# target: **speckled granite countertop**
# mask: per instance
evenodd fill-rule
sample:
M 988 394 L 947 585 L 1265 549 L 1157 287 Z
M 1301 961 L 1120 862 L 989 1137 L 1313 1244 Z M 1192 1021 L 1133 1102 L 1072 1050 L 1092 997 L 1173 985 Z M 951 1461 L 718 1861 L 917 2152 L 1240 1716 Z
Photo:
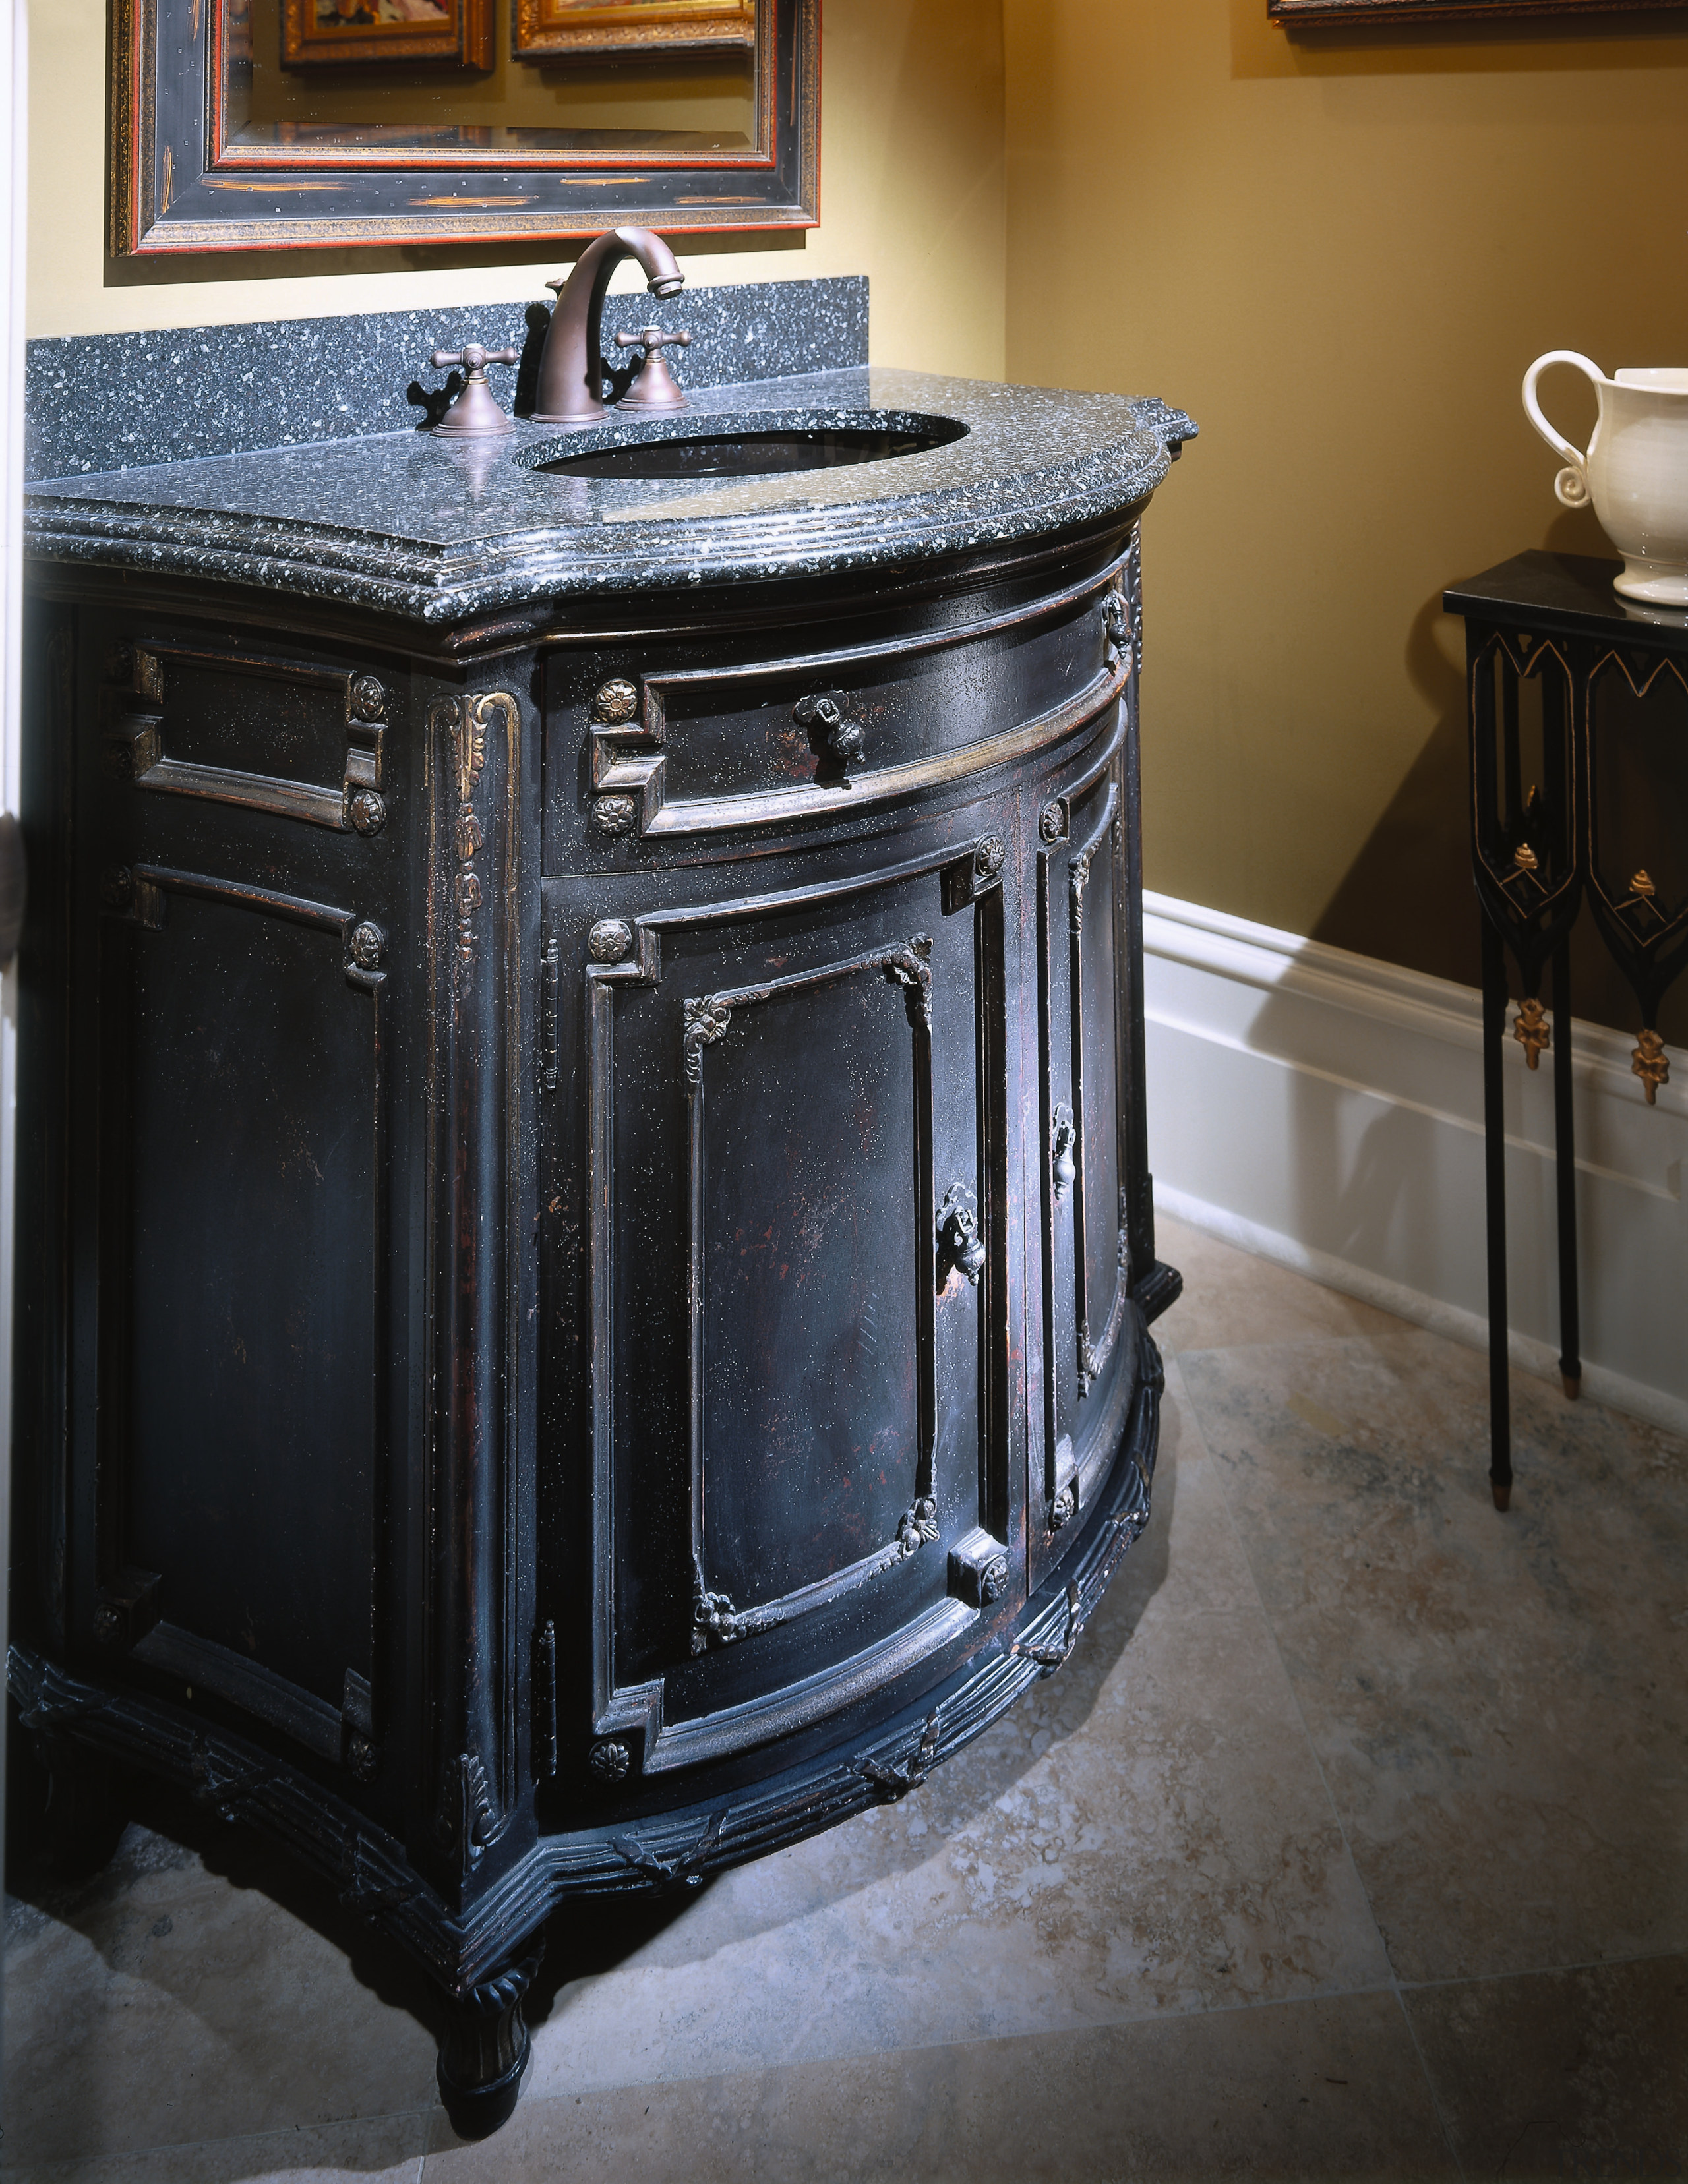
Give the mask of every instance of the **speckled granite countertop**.
M 436 627 L 501 609 L 648 589 L 810 578 L 944 560 L 989 547 L 1095 526 L 1143 501 L 1167 473 L 1173 445 L 1195 435 L 1193 421 L 1157 401 L 969 382 L 872 367 L 692 391 L 685 418 L 664 425 L 612 423 L 565 435 L 521 421 L 510 438 L 454 443 L 409 430 L 42 482 L 29 489 L 25 521 L 31 554 L 124 570 L 181 574 L 377 610 Z M 534 460 L 696 429 L 706 419 L 754 420 L 761 429 L 846 425 L 867 410 L 958 420 L 967 432 L 948 444 L 893 460 L 742 479 L 613 480 L 537 472 Z

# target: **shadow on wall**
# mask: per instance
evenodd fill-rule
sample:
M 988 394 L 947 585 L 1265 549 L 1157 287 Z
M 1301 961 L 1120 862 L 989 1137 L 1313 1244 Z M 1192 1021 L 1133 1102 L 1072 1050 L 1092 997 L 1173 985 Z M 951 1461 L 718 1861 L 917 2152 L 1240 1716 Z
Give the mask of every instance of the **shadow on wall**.
M 1404 653 L 1407 671 L 1417 690 L 1436 709 L 1435 725 L 1392 799 L 1313 926 L 1311 939 L 1474 987 L 1480 983 L 1479 910 L 1470 869 L 1466 699 L 1463 677 L 1436 638 L 1442 604 L 1439 593 L 1424 602 L 1412 624 Z M 1607 954 L 1585 908 L 1571 939 L 1574 1009 L 1582 1019 L 1629 1033 L 1638 1031 L 1641 1017 L 1633 994 Z M 1549 527 L 1543 543 L 1549 551 L 1612 558 L 1611 545 L 1590 510 L 1565 513 Z M 1668 1044 L 1688 1047 L 1688 983 L 1686 979 L 1666 999 L 1659 1026 Z M 1451 623 L 1455 646 L 1463 649 L 1463 623 Z M 1507 959 L 1515 998 L 1519 998 L 1516 966 Z M 1451 582 L 1478 573 L 1451 570 Z

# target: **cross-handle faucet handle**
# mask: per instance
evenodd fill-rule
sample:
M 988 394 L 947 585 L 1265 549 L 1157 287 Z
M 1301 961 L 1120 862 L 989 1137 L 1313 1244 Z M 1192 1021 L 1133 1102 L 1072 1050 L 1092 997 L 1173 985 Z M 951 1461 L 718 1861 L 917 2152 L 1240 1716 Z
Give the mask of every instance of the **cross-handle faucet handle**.
M 618 330 L 613 338 L 618 349 L 639 348 L 645 353 L 630 388 L 614 407 L 630 413 L 671 412 L 688 406 L 683 395 L 660 351 L 669 345 L 688 348 L 692 337 L 683 331 L 665 332 L 654 323 L 633 333 Z
M 489 351 L 478 344 L 468 343 L 459 352 L 433 351 L 429 360 L 435 369 L 465 366 L 471 376 L 484 376 L 484 368 L 487 364 L 514 365 L 520 361 L 521 352 L 514 347 Z
M 492 393 L 485 370 L 488 363 L 512 365 L 520 362 L 521 351 L 514 347 L 492 351 L 477 343 L 466 343 L 456 352 L 437 349 L 431 353 L 430 362 L 436 370 L 462 366 L 466 371 L 465 383 L 445 418 L 433 431 L 446 437 L 488 437 L 510 433 L 515 427 Z
M 673 345 L 687 348 L 691 344 L 691 335 L 684 331 L 664 332 L 654 324 L 635 332 L 619 331 L 614 336 L 615 345 L 619 348 L 640 348 L 649 354 L 664 346 Z

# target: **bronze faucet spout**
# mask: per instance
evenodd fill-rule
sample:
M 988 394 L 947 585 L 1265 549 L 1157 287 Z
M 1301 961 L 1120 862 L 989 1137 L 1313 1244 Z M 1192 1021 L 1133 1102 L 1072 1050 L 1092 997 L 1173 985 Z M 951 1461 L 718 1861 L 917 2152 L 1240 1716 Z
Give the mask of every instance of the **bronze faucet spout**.
M 541 359 L 533 417 L 536 422 L 578 426 L 602 421 L 609 413 L 599 394 L 602 307 L 612 273 L 624 258 L 635 257 L 647 274 L 649 291 L 661 298 L 673 295 L 685 279 L 668 245 L 650 229 L 628 227 L 603 232 L 587 246 L 570 274 L 546 282 L 558 297 Z

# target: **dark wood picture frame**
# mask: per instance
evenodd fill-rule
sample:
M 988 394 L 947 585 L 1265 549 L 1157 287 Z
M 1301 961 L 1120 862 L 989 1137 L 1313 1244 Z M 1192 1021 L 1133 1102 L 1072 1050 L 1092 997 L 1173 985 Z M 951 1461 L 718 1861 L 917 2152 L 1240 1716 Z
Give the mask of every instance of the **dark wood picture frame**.
M 1268 17 L 1285 28 L 1309 28 L 1328 24 L 1342 27 L 1451 21 L 1464 22 L 1608 14 L 1629 14 L 1668 8 L 1681 10 L 1685 0 L 1268 0 Z
M 324 9 L 337 5 L 337 0 L 283 0 L 281 13 L 281 62 L 285 68 L 438 60 L 477 70 L 492 65 L 493 0 L 427 0 L 441 11 L 439 20 L 321 23 Z M 378 9 L 379 0 L 361 0 L 365 8 Z
M 603 4 L 603 0 L 512 0 L 512 47 L 517 58 L 534 58 L 555 55 L 636 54 L 741 49 L 755 42 L 757 0 L 621 0 L 621 4 Z
M 114 258 L 213 252 L 567 240 L 621 225 L 646 225 L 669 235 L 815 226 L 818 220 L 821 0 L 759 0 L 756 19 L 755 139 L 747 148 L 701 148 L 688 140 L 628 149 L 591 146 L 574 150 L 485 139 L 490 131 L 366 132 L 359 142 L 334 132 L 292 130 L 275 142 L 242 142 L 230 121 L 229 81 L 240 52 L 240 0 L 205 0 L 192 8 L 168 0 L 109 0 L 114 71 L 110 111 L 109 246 Z

